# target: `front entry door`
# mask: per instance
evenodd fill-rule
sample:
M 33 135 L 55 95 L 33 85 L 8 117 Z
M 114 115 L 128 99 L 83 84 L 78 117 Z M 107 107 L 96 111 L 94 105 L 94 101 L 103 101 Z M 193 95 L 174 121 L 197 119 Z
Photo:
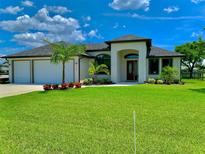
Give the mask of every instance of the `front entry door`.
M 138 79 L 138 74 L 137 76 L 138 72 L 138 68 L 137 61 L 127 61 L 127 80 L 134 81 L 138 80 L 137 77 Z

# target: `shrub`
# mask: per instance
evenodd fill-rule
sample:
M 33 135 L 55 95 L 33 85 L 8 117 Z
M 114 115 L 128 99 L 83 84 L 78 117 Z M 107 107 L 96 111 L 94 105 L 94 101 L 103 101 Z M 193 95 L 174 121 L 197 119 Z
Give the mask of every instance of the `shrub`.
M 112 82 L 107 78 L 98 78 L 95 80 L 95 84 L 111 84 Z
M 163 80 L 157 80 L 156 83 L 159 84 L 163 84 L 164 83 Z
M 149 80 L 148 78 L 148 83 L 153 84 L 155 84 L 156 80 L 152 78 L 150 78 Z
M 103 78 L 102 80 L 103 84 L 110 84 L 112 82 L 107 78 Z
M 48 84 L 44 84 L 46 85 L 43 85 L 43 89 L 46 90 L 52 90 L 52 86 Z
M 91 78 L 87 78 L 83 80 L 83 84 L 85 85 L 89 85 L 93 84 L 93 79 Z
M 183 81 L 181 81 L 180 84 L 183 85 L 186 83 Z
M 56 90 L 57 88 L 58 90 L 59 86 L 58 84 L 54 84 L 53 86 L 52 84 L 52 89 Z
M 81 88 L 81 83 L 79 82 L 75 82 L 77 83 L 74 83 L 75 88 Z
M 74 82 L 73 84 L 72 82 L 68 84 L 69 89 L 70 88 L 73 88 L 74 86 Z
M 68 88 L 68 84 L 67 83 L 63 83 L 63 85 L 62 83 L 60 89 L 63 90 L 67 89 Z
M 172 82 L 175 84 L 180 84 L 180 80 L 178 79 L 176 79 Z
M 165 81 L 165 83 L 169 84 L 173 83 L 175 79 L 176 79 L 178 75 L 178 71 L 174 68 L 169 66 L 165 66 L 167 67 L 164 67 L 161 74 L 160 73 L 161 78 Z
M 99 84 L 104 84 L 104 81 L 106 81 L 102 78 L 98 78 L 97 80 L 96 78 L 96 83 Z

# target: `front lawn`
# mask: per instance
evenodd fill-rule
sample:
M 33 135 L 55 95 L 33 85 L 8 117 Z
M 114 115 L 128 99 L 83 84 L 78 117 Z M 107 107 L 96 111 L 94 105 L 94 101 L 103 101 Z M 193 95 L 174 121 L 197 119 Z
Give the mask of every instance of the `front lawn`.
M 134 110 L 136 111 L 137 153 L 197 153 L 205 153 L 205 81 L 199 81 L 189 80 L 187 84 L 183 86 L 175 85 L 170 86 L 162 85 L 138 85 L 130 87 L 112 87 L 86 88 L 61 91 L 37 92 L 11 97 L 0 99 L 0 153 L 112 153 L 129 153 L 133 153 L 133 120 L 132 115 Z

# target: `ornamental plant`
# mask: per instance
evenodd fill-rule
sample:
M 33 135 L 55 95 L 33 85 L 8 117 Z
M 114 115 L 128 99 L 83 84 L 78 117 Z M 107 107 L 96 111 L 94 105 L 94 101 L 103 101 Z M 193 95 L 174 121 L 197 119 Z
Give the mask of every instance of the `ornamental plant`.
M 68 84 L 67 83 L 63 83 L 63 85 L 62 83 L 60 89 L 63 90 L 67 89 L 68 88 Z
M 48 84 L 44 84 L 46 85 L 43 85 L 43 89 L 46 91 L 48 90 L 52 90 L 52 86 Z
M 97 75 L 100 73 L 106 73 L 104 74 L 109 75 L 110 74 L 109 69 L 107 65 L 103 64 L 98 65 L 95 61 L 94 63 L 90 63 L 90 66 L 88 72 L 91 77 L 92 77 L 94 83 L 95 82 L 96 82 Z
M 75 88 L 81 88 L 81 83 L 79 82 L 75 82 L 77 83 L 74 83 Z
M 52 84 L 52 89 L 55 90 L 59 88 L 59 85 L 58 84 L 54 84 L 53 86 Z
M 74 86 L 74 82 L 73 84 L 72 82 L 68 84 L 69 89 L 70 88 L 73 88 Z
M 175 79 L 176 81 L 178 74 L 179 76 L 179 73 L 176 69 L 176 68 L 168 66 L 167 66 L 165 67 L 164 67 L 161 74 L 160 73 L 161 78 L 165 81 L 166 84 L 170 84 L 174 82 Z
M 148 81 L 148 83 L 153 84 L 157 83 L 155 82 L 157 81 L 153 78 L 149 78 Z

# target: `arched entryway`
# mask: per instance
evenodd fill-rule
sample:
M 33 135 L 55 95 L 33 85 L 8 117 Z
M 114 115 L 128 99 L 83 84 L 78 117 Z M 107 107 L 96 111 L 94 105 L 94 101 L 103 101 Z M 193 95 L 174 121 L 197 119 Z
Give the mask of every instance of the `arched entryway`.
M 118 52 L 119 64 L 119 78 L 121 82 L 138 82 L 139 69 L 138 67 L 139 55 L 139 51 L 135 50 L 131 50 L 127 49 L 128 50 L 122 50 Z

